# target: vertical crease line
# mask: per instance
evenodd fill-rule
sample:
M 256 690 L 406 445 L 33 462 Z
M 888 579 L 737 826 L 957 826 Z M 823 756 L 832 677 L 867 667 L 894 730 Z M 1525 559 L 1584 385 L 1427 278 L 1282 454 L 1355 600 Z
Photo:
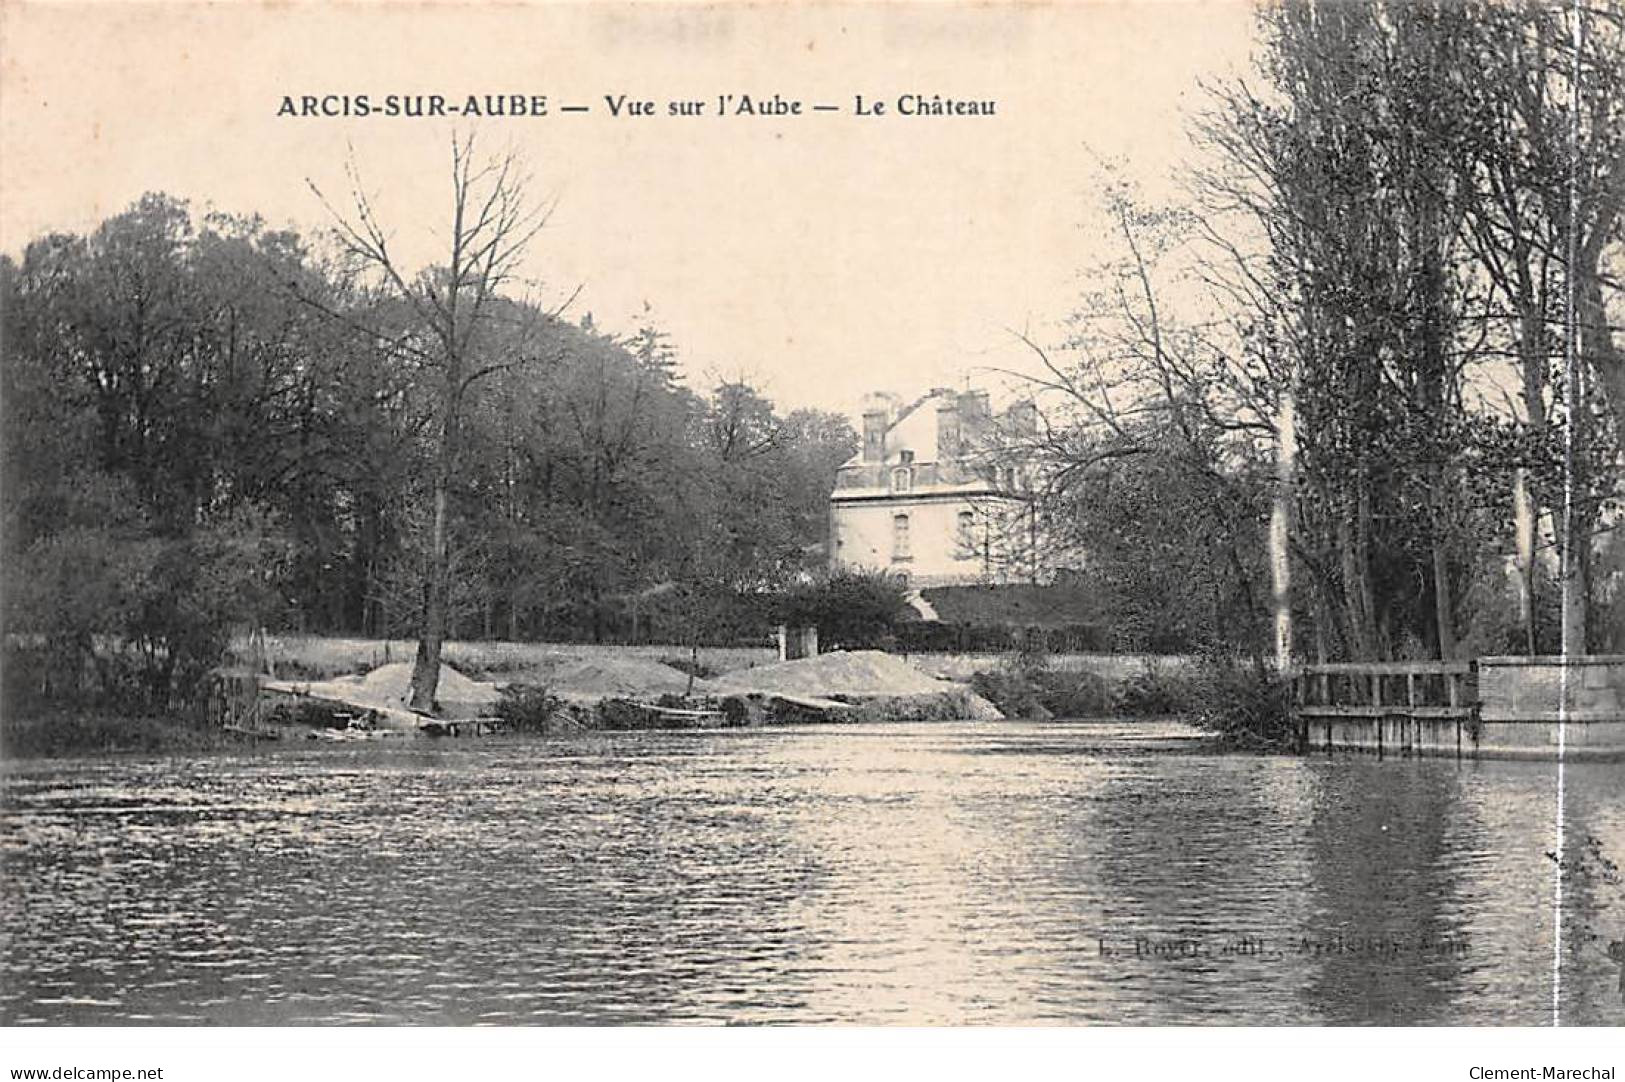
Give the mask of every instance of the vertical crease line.
M 1578 182 L 1583 30 L 1583 0 L 1573 0 L 1572 60 L 1569 129 L 1569 162 L 1565 282 L 1565 329 L 1563 395 L 1566 418 L 1564 449 L 1563 504 L 1563 544 L 1560 556 L 1560 603 L 1561 639 L 1558 690 L 1556 796 L 1553 932 L 1552 1026 L 1561 1026 L 1565 815 L 1566 726 L 1569 700 L 1570 658 L 1576 646 L 1583 653 L 1586 644 L 1570 642 L 1571 599 L 1570 576 L 1575 572 L 1574 491 L 1575 428 L 1578 422 L 1577 379 L 1578 328 L 1576 278 L 1579 195 Z

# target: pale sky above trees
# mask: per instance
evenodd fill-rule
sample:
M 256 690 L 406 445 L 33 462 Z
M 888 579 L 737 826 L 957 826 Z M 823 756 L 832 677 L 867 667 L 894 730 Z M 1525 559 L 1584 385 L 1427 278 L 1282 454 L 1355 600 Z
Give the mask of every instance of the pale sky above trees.
M 547 93 L 554 116 L 482 122 L 476 129 L 486 150 L 519 149 L 556 209 L 524 269 L 541 280 L 543 301 L 582 290 L 569 311 L 629 332 L 649 301 L 695 387 L 744 375 L 786 408 L 807 405 L 851 411 L 877 386 L 908 393 L 1030 363 L 1011 329 L 1056 336 L 1103 241 L 1093 183 L 1100 157 L 1124 161 L 1124 175 L 1154 197 L 1172 194 L 1171 166 L 1189 153 L 1182 112 L 1201 105 L 1200 83 L 1241 69 L 1252 45 L 1251 7 L 1226 1 L 943 10 L 882 5 L 795 11 L 611 7 L 283 9 L 106 4 L 6 5 L 0 111 L 0 248 L 13 256 L 44 230 L 86 231 L 151 189 L 309 232 L 326 221 L 305 180 L 340 189 L 349 146 L 406 263 L 434 258 L 450 199 L 445 167 L 453 123 L 426 119 L 300 119 L 275 116 L 282 94 Z M 611 118 L 603 95 L 667 100 L 772 93 L 841 105 L 844 112 L 792 118 Z M 854 117 L 852 95 L 891 101 L 904 92 L 999 100 L 996 118 Z M 587 115 L 556 113 L 570 103 L 593 106 Z

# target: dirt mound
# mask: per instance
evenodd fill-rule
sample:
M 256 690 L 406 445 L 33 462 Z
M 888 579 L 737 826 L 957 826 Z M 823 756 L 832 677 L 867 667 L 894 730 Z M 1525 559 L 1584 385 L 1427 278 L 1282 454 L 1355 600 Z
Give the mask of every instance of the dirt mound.
M 408 696 L 414 664 L 401 662 L 381 666 L 360 679 L 358 686 L 365 695 L 398 703 Z M 494 685 L 475 681 L 447 665 L 442 664 L 435 698 L 443 703 L 456 702 L 494 702 L 498 695 Z
M 815 696 L 847 695 L 852 696 L 885 695 L 897 696 L 931 694 L 957 690 L 959 685 L 933 678 L 901 659 L 878 650 L 826 653 L 816 657 L 777 663 L 727 673 L 713 682 L 720 689 Z
M 363 676 L 348 676 L 326 681 L 266 681 L 261 685 L 270 691 L 310 697 L 362 710 L 371 710 L 410 718 L 405 709 L 413 667 L 411 663 L 401 662 L 382 666 Z M 437 716 L 444 718 L 473 718 L 491 713 L 500 696 L 496 685 L 472 680 L 449 666 L 442 665 L 436 694 Z
M 634 657 L 600 657 L 565 663 L 549 675 L 546 687 L 551 693 L 572 697 L 614 697 L 653 698 L 666 694 L 682 695 L 689 691 L 689 675 L 653 659 Z M 706 681 L 694 680 L 693 692 L 700 695 L 710 689 Z

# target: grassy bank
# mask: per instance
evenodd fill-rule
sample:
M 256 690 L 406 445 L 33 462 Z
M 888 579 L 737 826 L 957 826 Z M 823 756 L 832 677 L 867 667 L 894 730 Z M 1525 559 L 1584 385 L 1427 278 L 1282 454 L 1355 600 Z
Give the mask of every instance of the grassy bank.
M 216 727 L 157 717 L 129 717 L 97 712 L 54 711 L 31 717 L 7 717 L 0 725 L 0 758 L 13 759 L 125 753 L 157 754 L 208 751 L 237 745 L 240 739 Z
M 443 661 L 468 675 L 493 681 L 546 684 L 548 675 L 568 663 L 607 657 L 638 657 L 686 666 L 691 655 L 688 647 L 672 645 L 627 645 L 449 641 L 443 647 Z M 270 659 L 280 677 L 316 680 L 367 672 L 387 663 L 413 660 L 416 641 L 289 635 L 271 635 L 268 640 Z M 700 647 L 698 662 L 705 672 L 726 672 L 776 660 L 776 649 L 765 647 Z M 245 664 L 253 661 L 247 642 L 237 642 L 233 648 L 234 660 Z

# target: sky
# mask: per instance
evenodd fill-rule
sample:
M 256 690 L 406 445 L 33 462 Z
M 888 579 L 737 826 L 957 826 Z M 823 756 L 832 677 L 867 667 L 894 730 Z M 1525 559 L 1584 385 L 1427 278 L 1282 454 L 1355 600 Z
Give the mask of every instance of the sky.
M 749 377 L 781 405 L 856 411 L 864 394 L 885 389 L 911 399 L 937 385 L 1008 385 L 997 372 L 1031 367 L 1016 329 L 1053 343 L 1080 287 L 1079 273 L 1103 254 L 1095 193 L 1101 160 L 1114 161 L 1153 198 L 1172 195 L 1175 168 L 1191 155 L 1185 119 L 1203 103 L 1200 83 L 1244 71 L 1252 44 L 1252 9 L 1236 0 L 1004 5 L 356 4 L 6 3 L 0 6 L 0 249 L 14 256 L 44 230 L 86 231 L 151 190 L 310 231 L 326 221 L 308 180 L 343 201 L 345 157 L 352 155 L 405 262 L 435 260 L 449 219 L 450 140 L 471 130 L 483 151 L 518 150 L 533 173 L 532 192 L 555 207 L 527 260 L 544 296 L 609 329 L 631 331 L 646 302 L 679 351 L 687 382 L 701 390 L 722 378 Z M 546 94 L 548 116 L 519 118 L 278 117 L 283 96 L 365 94 L 377 105 L 387 94 Z M 841 110 L 791 117 L 714 115 L 720 93 L 838 105 Z M 997 101 L 994 116 L 896 116 L 899 95 Z M 642 101 L 703 100 L 706 116 L 611 116 L 605 97 L 623 94 Z M 887 105 L 885 116 L 855 116 L 856 95 Z

